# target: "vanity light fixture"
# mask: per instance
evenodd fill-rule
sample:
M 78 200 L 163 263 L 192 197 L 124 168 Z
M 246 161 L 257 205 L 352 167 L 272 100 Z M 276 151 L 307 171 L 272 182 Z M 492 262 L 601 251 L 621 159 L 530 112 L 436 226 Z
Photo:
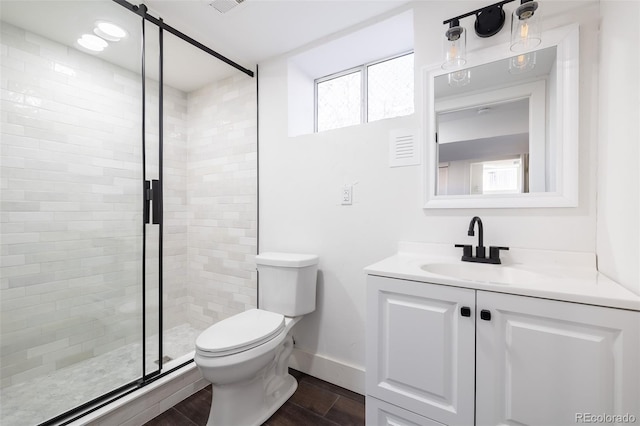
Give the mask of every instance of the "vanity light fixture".
M 521 52 L 529 50 L 538 46 L 541 42 L 540 21 L 539 16 L 535 12 L 538 7 L 538 2 L 531 0 L 521 0 L 520 6 L 514 10 L 512 18 L 511 33 L 511 50 L 515 52 Z
M 110 41 L 115 42 L 119 41 L 127 36 L 127 32 L 119 26 L 111 22 L 105 21 L 97 21 L 93 30 L 96 35 L 106 40 Z
M 483 38 L 491 37 L 499 32 L 504 27 L 505 18 L 504 5 L 516 0 L 505 0 L 443 21 L 449 27 L 445 33 L 445 60 L 442 66 L 443 69 L 453 69 L 465 64 L 466 60 L 464 56 L 466 47 L 465 29 L 459 23 L 460 19 L 475 15 L 476 19 L 474 26 L 476 35 Z M 513 11 L 511 34 L 511 50 L 517 52 L 527 51 L 539 45 L 541 41 L 539 18 L 535 13 L 538 7 L 538 2 L 531 0 L 520 0 L 520 6 Z
M 483 38 L 490 37 L 498 33 L 503 27 L 505 20 L 505 14 L 503 8 L 504 4 L 510 3 L 515 0 L 504 0 L 497 3 L 478 9 L 472 11 L 444 21 L 443 24 L 450 24 L 450 27 L 454 23 L 459 26 L 459 20 L 475 14 L 476 18 L 474 26 L 475 31 L 478 36 Z
M 444 62 L 441 67 L 446 70 L 452 69 L 448 76 L 448 84 L 452 87 L 460 87 L 465 86 L 470 83 L 471 73 L 469 69 L 460 69 L 466 62 L 466 30 L 460 24 L 460 19 L 473 15 L 477 16 L 474 27 L 476 34 L 480 37 L 490 37 L 496 34 L 502 29 L 505 19 L 505 14 L 503 10 L 503 5 L 515 0 L 505 0 L 498 3 L 493 4 L 444 21 L 443 24 L 450 26 L 445 33 L 444 50 Z

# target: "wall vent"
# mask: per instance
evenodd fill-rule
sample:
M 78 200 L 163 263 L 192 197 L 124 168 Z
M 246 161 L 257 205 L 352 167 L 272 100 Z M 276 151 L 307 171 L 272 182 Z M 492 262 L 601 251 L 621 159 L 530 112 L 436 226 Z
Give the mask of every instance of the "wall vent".
M 246 0 L 215 0 L 210 3 L 210 7 L 211 6 L 221 13 L 225 13 L 229 11 L 235 7 L 239 4 L 245 1 Z
M 417 131 L 413 129 L 398 129 L 390 131 L 389 148 L 389 167 L 400 167 L 420 164 L 420 157 L 417 133 Z

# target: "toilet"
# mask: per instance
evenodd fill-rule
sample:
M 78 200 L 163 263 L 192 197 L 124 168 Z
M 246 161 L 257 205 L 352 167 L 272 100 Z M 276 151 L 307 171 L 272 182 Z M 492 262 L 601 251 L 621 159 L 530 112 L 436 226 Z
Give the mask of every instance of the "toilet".
M 318 255 L 268 252 L 255 256 L 259 276 L 258 309 L 251 309 L 218 322 L 202 332 L 196 340 L 195 362 L 205 379 L 212 383 L 212 402 L 207 426 L 250 426 L 263 424 L 297 389 L 297 382 L 288 372 L 288 362 L 293 349 L 292 329 L 302 316 L 315 310 Z

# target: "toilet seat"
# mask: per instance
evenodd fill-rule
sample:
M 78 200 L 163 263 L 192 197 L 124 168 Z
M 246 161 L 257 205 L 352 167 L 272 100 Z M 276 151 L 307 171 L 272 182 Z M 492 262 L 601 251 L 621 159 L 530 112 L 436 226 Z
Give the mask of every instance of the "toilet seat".
M 251 309 L 223 320 L 207 328 L 196 340 L 196 348 L 203 355 L 209 357 L 220 357 L 239 353 L 261 345 L 279 335 L 285 328 L 285 315 L 258 309 Z

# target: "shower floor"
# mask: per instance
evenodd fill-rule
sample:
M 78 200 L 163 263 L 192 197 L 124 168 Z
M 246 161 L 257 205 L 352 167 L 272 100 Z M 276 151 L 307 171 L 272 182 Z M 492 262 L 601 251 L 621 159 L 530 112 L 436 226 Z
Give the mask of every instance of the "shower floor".
M 34 426 L 99 396 L 134 380 L 141 376 L 141 343 L 134 343 L 64 368 L 41 377 L 10 386 L 0 390 L 0 423 L 4 426 Z M 195 350 L 195 341 L 201 330 L 195 329 L 186 323 L 168 330 L 163 335 L 164 357 L 175 359 Z M 147 370 L 150 371 L 157 366 L 158 355 L 157 351 L 148 353 L 146 358 Z M 149 342 L 157 342 L 157 335 L 147 339 L 148 349 L 154 346 Z

